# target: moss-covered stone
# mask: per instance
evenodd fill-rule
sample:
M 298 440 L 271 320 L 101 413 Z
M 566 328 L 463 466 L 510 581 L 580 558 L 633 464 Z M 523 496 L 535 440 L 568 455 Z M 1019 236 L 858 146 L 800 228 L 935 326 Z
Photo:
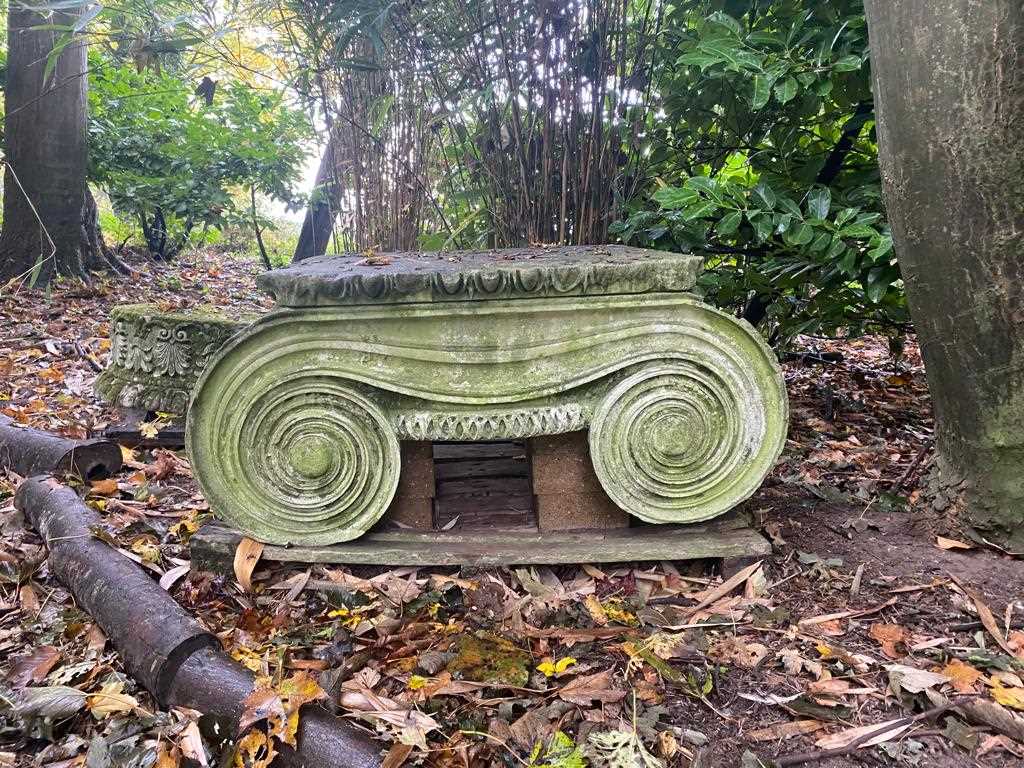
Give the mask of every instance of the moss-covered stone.
M 228 319 L 211 310 L 198 310 L 170 313 L 160 311 L 154 304 L 115 306 L 111 316 L 111 351 L 108 366 L 97 379 L 95 386 L 99 395 L 108 402 L 124 407 L 184 414 L 197 379 L 206 363 L 232 335 L 245 327 L 246 323 Z
M 529 669 L 532 659 L 531 655 L 508 640 L 487 632 L 479 631 L 471 634 L 464 634 L 457 637 L 451 646 L 456 656 L 447 664 L 447 671 L 453 675 L 465 680 L 517 687 L 525 687 L 529 678 Z

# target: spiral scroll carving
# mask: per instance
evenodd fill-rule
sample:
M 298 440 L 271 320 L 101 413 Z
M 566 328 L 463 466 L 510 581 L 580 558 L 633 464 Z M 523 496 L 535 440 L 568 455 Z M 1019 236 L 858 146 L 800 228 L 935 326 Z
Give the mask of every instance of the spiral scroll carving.
M 777 455 L 778 434 L 767 434 L 762 393 L 756 380 L 722 354 L 716 364 L 708 364 L 705 358 L 662 360 L 640 366 L 613 386 L 595 411 L 590 433 L 591 455 L 596 472 L 609 496 L 627 512 L 652 523 L 683 523 L 708 519 L 728 510 L 755 491 Z
M 226 392 L 210 391 L 208 402 L 200 403 L 190 430 L 190 444 L 206 458 L 194 467 L 218 514 L 246 532 L 266 542 L 316 545 L 356 539 L 379 519 L 392 500 L 397 486 L 400 465 L 399 446 L 392 427 L 379 408 L 339 377 L 312 373 L 290 376 L 270 387 L 244 384 Z

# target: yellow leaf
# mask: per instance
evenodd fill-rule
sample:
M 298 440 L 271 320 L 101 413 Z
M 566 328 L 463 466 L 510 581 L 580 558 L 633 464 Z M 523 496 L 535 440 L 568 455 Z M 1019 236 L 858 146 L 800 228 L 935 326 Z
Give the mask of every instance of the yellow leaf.
M 999 704 L 1015 709 L 1024 710 L 1024 688 L 1006 688 L 1000 682 L 996 681 L 991 690 L 992 698 Z
M 576 664 L 577 660 L 571 657 L 564 657 L 555 662 L 548 658 L 535 668 L 546 676 L 544 677 L 550 677 L 563 674 L 570 667 Z
M 86 706 L 97 720 L 101 720 L 111 715 L 131 712 L 139 706 L 137 700 L 132 696 L 122 693 L 123 683 L 119 682 L 106 683 L 99 692 L 88 697 Z
M 958 659 L 953 659 L 939 671 L 949 678 L 956 691 L 963 693 L 972 693 L 975 689 L 975 683 L 983 676 L 980 671 Z
M 139 424 L 139 431 L 142 436 L 148 439 L 155 439 L 161 429 L 168 425 L 159 419 L 151 422 L 143 422 Z
M 408 688 L 412 690 L 419 690 L 428 684 L 428 679 L 419 675 L 412 675 L 408 681 Z
M 267 768 L 277 755 L 272 743 L 267 734 L 259 730 L 253 730 L 248 733 L 238 742 L 234 764 L 235 768 Z
M 244 592 L 252 592 L 251 577 L 254 569 L 262 554 L 264 544 L 244 536 L 236 548 L 233 565 L 235 575 Z
M 584 604 L 594 622 L 599 626 L 605 626 L 608 622 L 608 616 L 604 608 L 594 594 L 585 596 Z

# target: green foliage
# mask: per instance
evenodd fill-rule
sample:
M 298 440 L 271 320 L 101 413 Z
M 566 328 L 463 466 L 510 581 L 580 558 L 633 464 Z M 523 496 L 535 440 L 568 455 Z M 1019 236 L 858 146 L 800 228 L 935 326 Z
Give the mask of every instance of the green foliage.
M 755 323 L 767 317 L 774 341 L 784 342 L 794 334 L 898 326 L 908 321 L 899 274 L 882 206 L 874 140 L 865 19 L 861 0 L 822 2 L 734 0 L 684 3 L 669 9 L 662 45 L 660 84 L 664 114 L 648 132 L 650 170 L 657 184 L 630 202 L 630 213 L 612 229 L 623 241 L 670 249 L 690 249 L 708 255 L 709 268 L 701 287 L 715 303 L 741 311 Z
M 539 742 L 535 745 L 526 764 L 529 768 L 582 768 L 586 765 L 582 751 L 567 734 L 561 731 L 557 731 L 546 744 Z
M 285 105 L 280 93 L 258 90 L 236 81 L 218 89 L 211 103 L 193 93 L 193 85 L 172 74 L 122 67 L 102 69 L 92 76 L 90 84 L 90 178 L 105 189 L 118 215 L 139 221 L 152 252 L 168 257 L 184 244 L 194 228 L 219 228 L 239 218 L 248 208 L 248 190 L 287 202 L 297 199 L 293 187 L 300 178 L 309 134 L 305 115 Z

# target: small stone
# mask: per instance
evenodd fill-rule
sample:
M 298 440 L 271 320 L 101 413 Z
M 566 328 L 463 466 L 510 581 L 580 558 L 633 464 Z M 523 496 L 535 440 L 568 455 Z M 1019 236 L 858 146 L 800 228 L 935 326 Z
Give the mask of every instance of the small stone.
M 698 747 L 706 745 L 708 742 L 708 737 L 702 733 L 698 731 L 690 729 L 683 729 L 681 734 L 683 739 L 687 742 Z

